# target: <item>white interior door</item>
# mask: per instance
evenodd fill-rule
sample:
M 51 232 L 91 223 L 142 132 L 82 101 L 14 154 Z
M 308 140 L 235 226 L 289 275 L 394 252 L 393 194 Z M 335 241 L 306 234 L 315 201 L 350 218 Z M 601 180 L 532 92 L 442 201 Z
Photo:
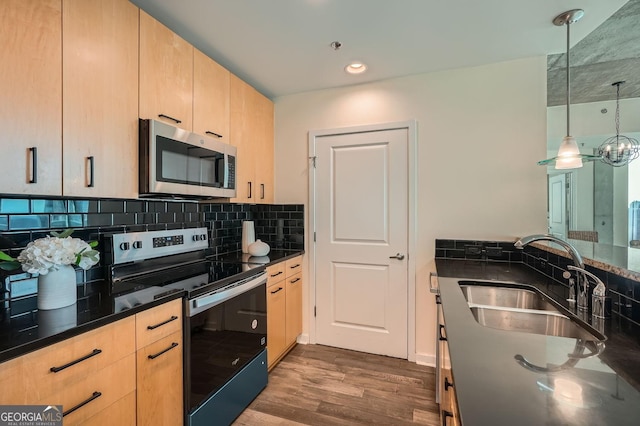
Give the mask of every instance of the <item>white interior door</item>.
M 559 238 L 566 239 L 567 235 L 567 223 L 566 192 L 566 174 L 559 174 L 557 175 L 549 176 L 549 189 L 548 193 L 549 197 L 549 233 Z
M 408 133 L 407 129 L 390 130 L 323 136 L 316 137 L 316 191 L 315 208 L 316 240 L 316 339 L 318 343 L 377 354 L 407 358 L 408 282 Z

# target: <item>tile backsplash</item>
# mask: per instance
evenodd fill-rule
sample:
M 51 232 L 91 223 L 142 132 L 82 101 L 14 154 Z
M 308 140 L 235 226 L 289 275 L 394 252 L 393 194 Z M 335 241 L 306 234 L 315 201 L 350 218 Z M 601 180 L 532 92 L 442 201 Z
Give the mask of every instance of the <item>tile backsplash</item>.
M 100 240 L 105 235 L 114 233 L 201 227 L 208 227 L 212 252 L 219 254 L 240 250 L 242 220 L 254 220 L 257 237 L 268 243 L 273 248 L 304 249 L 304 205 L 259 205 L 224 203 L 200 203 L 189 201 L 86 199 L 40 198 L 35 199 L 5 197 L 0 199 L 0 249 L 15 257 L 31 241 L 49 235 L 52 230 L 74 229 L 73 236 L 85 240 Z M 33 283 L 29 281 L 29 274 L 20 273 L 8 274 L 2 272 L 0 290 L 14 286 L 13 295 L 33 294 Z M 101 263 L 86 271 L 77 270 L 77 281 L 82 285 L 105 278 L 105 266 Z M 5 297 L 0 294 L 0 302 Z
M 567 281 L 562 275 L 567 269 L 567 265 L 573 264 L 569 258 L 530 245 L 521 250 L 515 249 L 514 242 L 457 240 L 445 239 L 435 239 L 436 258 L 445 259 L 465 259 L 469 260 L 513 262 L 523 263 L 551 278 L 560 284 L 566 286 Z M 617 274 L 587 265 L 585 265 L 585 269 L 599 277 L 607 287 L 611 302 L 612 311 L 630 320 L 640 326 L 640 282 Z

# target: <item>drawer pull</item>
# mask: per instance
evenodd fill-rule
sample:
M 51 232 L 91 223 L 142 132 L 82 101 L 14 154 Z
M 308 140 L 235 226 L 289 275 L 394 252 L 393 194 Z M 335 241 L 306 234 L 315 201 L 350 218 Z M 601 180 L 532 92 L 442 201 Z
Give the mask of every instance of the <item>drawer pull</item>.
M 178 319 L 178 317 L 174 315 L 175 316 L 172 316 L 167 320 L 155 325 L 146 326 L 148 330 L 152 330 L 162 326 L 168 323 Z
M 159 114 L 158 117 L 163 118 L 165 118 L 173 121 L 177 124 L 183 123 L 182 122 L 182 121 L 176 118 L 163 114 Z
M 91 397 L 77 405 L 68 410 L 63 412 L 63 417 L 75 411 L 94 400 L 101 396 L 102 394 L 101 392 L 95 391 L 93 393 Z
M 271 294 L 275 294 L 284 289 L 281 287 L 280 286 L 277 290 L 271 291 Z
M 290 265 L 290 269 L 294 269 L 299 267 L 302 265 L 298 264 L 296 264 L 291 266 Z
M 95 161 L 94 156 L 89 156 L 87 158 L 89 165 L 89 181 L 87 185 L 87 187 L 91 187 L 91 188 L 95 186 L 94 180 L 95 170 Z
M 442 341 L 447 341 L 446 333 L 443 337 L 443 330 L 445 330 L 445 325 L 440 324 L 439 327 L 438 332 L 439 336 L 439 340 Z
M 295 279 L 290 281 L 291 284 L 293 284 L 301 280 L 301 278 L 295 278 Z
M 442 426 L 447 426 L 448 422 L 447 418 L 453 418 L 453 413 L 449 411 L 445 410 L 442 410 Z
M 169 347 L 155 354 L 149 355 L 148 354 L 148 359 L 152 359 L 152 360 L 162 355 L 172 349 L 178 346 L 178 343 L 174 342 L 169 346 Z
M 444 384 L 445 391 L 448 391 L 449 387 L 454 387 L 454 384 L 451 382 L 449 382 L 448 377 L 445 377 Z
M 51 372 L 56 373 L 67 368 L 79 363 L 90 358 L 99 354 L 103 351 L 99 349 L 94 349 L 91 353 L 78 359 L 61 366 L 57 367 L 51 367 L 50 370 Z
M 224 137 L 220 134 L 207 130 L 205 133 L 209 135 L 211 135 L 217 138 L 221 138 Z
M 275 277 L 283 273 L 284 272 L 280 271 L 278 272 L 270 275 L 271 278 Z

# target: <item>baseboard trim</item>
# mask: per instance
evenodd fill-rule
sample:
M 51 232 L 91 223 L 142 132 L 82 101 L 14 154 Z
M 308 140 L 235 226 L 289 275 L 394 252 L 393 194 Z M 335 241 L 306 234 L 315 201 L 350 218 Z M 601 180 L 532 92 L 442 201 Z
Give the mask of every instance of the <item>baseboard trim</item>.
M 309 335 L 305 333 L 301 334 L 297 337 L 297 343 L 302 344 L 309 344 L 310 338 L 309 340 Z
M 434 355 L 430 355 L 418 353 L 415 356 L 415 360 L 416 364 L 428 366 L 433 367 L 435 367 L 436 363 L 436 359 Z

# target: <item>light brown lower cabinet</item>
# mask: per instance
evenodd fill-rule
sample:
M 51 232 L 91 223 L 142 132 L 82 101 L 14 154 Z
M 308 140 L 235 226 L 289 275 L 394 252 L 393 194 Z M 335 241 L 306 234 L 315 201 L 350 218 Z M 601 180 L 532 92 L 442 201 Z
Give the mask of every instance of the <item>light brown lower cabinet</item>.
M 302 256 L 296 257 L 267 267 L 267 337 L 268 369 L 273 368 L 295 345 L 298 337 L 302 331 L 302 291 L 303 287 L 302 272 Z
M 183 425 L 183 387 L 182 300 L 177 299 L 167 303 L 5 362 L 0 363 L 0 405 L 62 405 L 64 425 Z

